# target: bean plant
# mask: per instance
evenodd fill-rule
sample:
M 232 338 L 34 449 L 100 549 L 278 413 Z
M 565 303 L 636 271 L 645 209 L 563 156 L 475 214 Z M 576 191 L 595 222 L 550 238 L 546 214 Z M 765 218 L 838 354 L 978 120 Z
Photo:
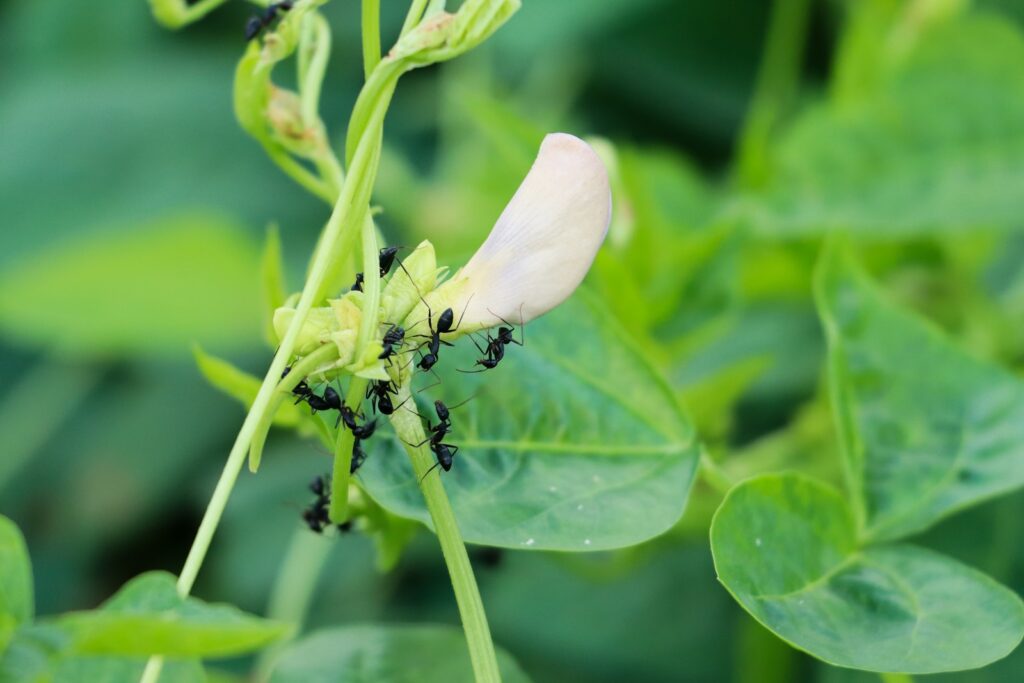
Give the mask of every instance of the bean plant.
M 292 683 L 307 681 L 528 681 L 529 667 L 495 644 L 467 545 L 528 553 L 547 552 L 582 573 L 623 576 L 683 540 L 702 539 L 721 587 L 743 610 L 748 660 L 737 666 L 738 681 L 797 680 L 788 647 L 828 665 L 826 680 L 906 682 L 917 676 L 984 669 L 1012 654 L 1024 636 L 1024 602 L 969 553 L 937 551 L 952 518 L 1024 486 L 1024 351 L 1020 222 L 1024 152 L 1019 143 L 1024 115 L 1024 35 L 1008 21 L 950 0 L 864 1 L 847 7 L 827 88 L 806 102 L 796 89 L 812 2 L 775 2 L 760 74 L 727 177 L 709 179 L 670 156 L 534 125 L 497 101 L 467 113 L 523 172 L 485 239 L 454 246 L 408 187 L 384 176 L 388 114 L 406 73 L 459 59 L 501 31 L 515 31 L 520 0 L 412 0 L 396 36 L 381 30 L 379 0 L 360 2 L 364 82 L 342 131 L 320 118 L 333 33 L 320 0 L 254 4 L 232 89 L 236 121 L 281 172 L 330 209 L 296 293 L 282 258 L 289 236 L 271 227 L 260 258 L 259 299 L 268 358 L 262 378 L 196 345 L 195 363 L 208 382 L 247 410 L 179 574 L 145 571 L 96 609 L 37 618 L 26 542 L 14 522 L 0 516 L 0 681 L 194 682 L 220 679 L 208 661 L 246 655 L 247 680 Z M 291 432 L 324 456 L 312 480 L 262 617 L 191 595 L 240 476 L 267 477 L 274 432 Z M 437 541 L 461 624 L 304 626 L 328 545 L 357 534 L 372 540 L 378 570 L 392 572 L 412 543 L 429 531 Z M 770 383 L 796 389 L 784 423 L 744 442 L 737 426 L 744 399 Z M 153 15 L 165 27 L 184 30 L 227 0 L 149 0 Z M 499 162 L 469 145 L 438 181 L 455 185 Z M 438 229 L 410 244 L 390 244 L 377 221 L 387 214 Z M 958 282 L 961 300 L 933 290 L 940 276 Z M 585 606 L 552 598 L 571 624 Z M 988 670 L 1013 681 L 1017 655 Z M 806 345 L 808 320 L 819 331 L 820 348 Z

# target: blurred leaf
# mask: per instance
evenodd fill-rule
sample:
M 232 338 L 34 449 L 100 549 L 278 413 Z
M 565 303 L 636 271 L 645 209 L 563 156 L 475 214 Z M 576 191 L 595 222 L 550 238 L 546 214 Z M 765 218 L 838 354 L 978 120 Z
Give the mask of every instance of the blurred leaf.
M 51 625 L 24 625 L 17 633 L 9 649 L 0 660 L 0 683 L 138 683 L 146 664 L 146 658 L 120 658 L 100 656 L 78 656 L 70 653 L 68 634 L 61 628 Z M 205 683 L 206 678 L 199 661 L 183 660 L 166 660 L 160 679 L 160 683 Z
M 833 665 L 884 672 L 931 673 L 980 667 L 1010 654 L 1024 635 L 1024 604 L 1015 594 L 986 575 L 939 554 L 906 544 L 858 548 L 854 519 L 844 500 L 831 488 L 796 474 L 756 476 L 733 488 L 716 514 L 711 529 L 712 550 L 719 579 L 748 613 L 789 643 Z
M 668 530 L 682 514 L 699 455 L 693 429 L 681 413 L 670 391 L 630 340 L 592 296 L 581 293 L 527 328 L 524 347 L 511 347 L 500 368 L 484 374 L 455 373 L 454 368 L 470 368 L 478 352 L 464 339 L 460 353 L 449 349 L 442 356 L 443 365 L 450 369 L 443 382 L 444 398 L 450 406 L 475 396 L 452 414 L 456 427 L 449 441 L 460 448 L 453 470 L 442 475 L 464 536 L 468 542 L 519 548 L 585 551 L 633 545 Z M 380 440 L 359 472 L 367 490 L 388 511 L 430 523 L 406 455 L 393 440 Z
M 1024 209 L 1024 70 L 1024 40 L 1013 25 L 994 17 L 975 16 L 956 21 L 928 33 L 865 99 L 846 103 L 826 103 L 809 109 L 778 142 L 767 187 L 747 205 L 745 215 L 759 229 L 771 235 L 817 234 L 842 228 L 891 238 L 940 230 L 962 230 L 978 227 L 1007 229 L 1019 227 Z
M 271 225 L 268 229 L 264 248 L 261 259 L 261 274 L 262 278 L 264 338 L 272 347 L 277 345 L 278 339 L 273 327 L 273 316 L 277 308 L 283 305 L 287 296 L 279 230 L 276 225 Z
M 12 338 L 74 356 L 114 353 L 173 353 L 184 349 L 192 341 L 240 346 L 251 343 L 259 321 L 252 290 L 258 283 L 258 256 L 251 241 L 232 223 L 212 215 L 186 214 L 157 221 L 130 233 L 95 234 L 72 243 L 54 243 L 0 272 L 0 327 Z
M 120 658 L 100 656 L 71 657 L 60 664 L 52 683 L 138 683 L 146 666 L 146 660 L 137 658 Z M 165 660 L 159 679 L 160 683 L 206 683 L 207 678 L 199 661 L 191 660 Z
M 464 634 L 453 626 L 380 626 L 368 625 L 336 628 L 317 632 L 291 645 L 283 652 L 272 673 L 269 683 L 451 683 L 474 680 Z M 498 661 L 503 680 L 507 683 L 528 683 L 528 679 L 509 654 L 499 650 Z
M 74 651 L 81 654 L 164 655 L 175 657 L 216 656 L 229 656 L 256 650 L 286 635 L 292 627 L 248 615 L 229 605 L 206 604 L 195 598 L 182 598 L 177 594 L 174 576 L 163 572 L 149 572 L 130 581 L 99 610 L 72 613 L 59 617 L 55 623 L 72 634 Z
M 241 370 L 228 362 L 205 353 L 200 347 L 196 346 L 193 351 L 198 367 L 208 382 L 218 389 L 241 402 L 248 409 L 252 405 L 262 383 L 260 379 Z M 284 401 L 273 417 L 273 424 L 285 427 L 295 427 L 305 420 L 298 405 L 294 405 L 291 401 Z
M 34 611 L 34 600 L 31 565 L 24 539 L 17 525 L 5 516 L 0 515 L 0 617 L 10 617 L 9 621 L 5 620 L 0 626 L 15 626 L 32 618 Z M 0 631 L 7 630 L 0 627 Z
M 938 331 L 888 302 L 843 250 L 831 248 L 824 253 L 817 284 L 820 313 L 829 338 L 831 388 L 848 474 L 860 507 L 862 533 L 875 539 L 894 539 L 925 528 L 947 514 L 1024 485 L 1024 384 L 1011 374 L 970 357 L 947 341 Z

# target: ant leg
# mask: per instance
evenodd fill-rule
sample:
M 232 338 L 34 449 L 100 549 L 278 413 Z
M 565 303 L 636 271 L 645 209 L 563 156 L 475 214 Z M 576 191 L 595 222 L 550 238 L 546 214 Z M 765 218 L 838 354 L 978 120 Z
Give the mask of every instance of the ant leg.
M 422 393 L 422 392 L 439 385 L 441 382 L 439 381 L 432 384 L 417 390 L 416 394 Z
M 427 471 L 420 479 L 420 483 L 434 470 L 438 467 L 440 466 L 440 462 L 437 462 L 427 470 Z
M 475 295 L 475 293 L 470 296 L 466 303 L 458 321 L 455 326 L 455 327 L 447 331 L 447 333 L 452 333 L 458 330 L 464 317 L 466 311 L 470 303 Z
M 523 322 L 522 305 L 520 307 L 520 324 L 519 324 L 521 335 L 521 341 L 511 340 L 511 342 L 524 347 L 525 341 L 525 323 Z M 506 320 L 489 309 L 486 310 L 496 317 L 502 322 L 514 329 L 516 325 Z
M 454 410 L 464 405 L 473 399 L 476 398 L 479 392 L 477 392 L 470 396 L 466 399 L 459 403 L 453 406 L 448 406 L 449 411 Z

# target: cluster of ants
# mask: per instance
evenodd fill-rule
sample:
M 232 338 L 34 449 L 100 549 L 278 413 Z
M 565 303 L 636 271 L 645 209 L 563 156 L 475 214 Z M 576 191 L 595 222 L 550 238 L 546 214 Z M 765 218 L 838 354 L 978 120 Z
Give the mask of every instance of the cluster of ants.
M 271 3 L 261 14 L 250 16 L 245 27 L 245 38 L 247 42 L 253 40 L 272 24 L 279 13 L 284 13 L 292 9 L 294 4 L 293 0 L 283 0 L 280 2 Z
M 359 421 L 363 416 L 346 404 L 336 389 L 329 385 L 318 395 L 304 378 L 292 390 L 297 403 L 306 402 L 313 412 L 334 410 L 338 412 L 337 425 L 350 430 L 354 436 L 350 472 L 354 475 L 368 456 L 361 444 L 375 433 L 377 419 Z M 420 370 L 433 372 L 433 367 L 438 363 L 441 346 L 454 346 L 440 336 L 457 331 L 461 321 L 455 322 L 453 308 L 447 308 L 434 320 L 430 307 L 420 294 L 421 300 L 426 308 L 429 334 L 416 336 L 426 340 L 405 351 L 420 354 L 415 364 Z M 415 448 L 427 443 L 437 462 L 423 475 L 423 479 L 438 467 L 449 472 L 459 448 L 444 441 L 453 428 L 450 411 L 465 404 L 468 400 L 450 408 L 441 399 L 433 402 L 437 423 L 420 415 L 426 421 L 428 437 L 418 444 L 408 444 Z M 487 333 L 484 347 L 471 335 L 472 342 L 483 356 L 474 362 L 482 368 L 478 370 L 459 370 L 463 372 L 482 372 L 496 367 L 503 360 L 506 346 L 510 344 L 524 345 L 524 338 L 514 339 L 514 326 L 501 318 L 508 327 L 499 327 L 496 336 Z M 316 497 L 302 515 L 310 529 L 319 533 L 329 526 L 328 510 L 330 493 L 324 479 L 318 476 L 309 487 Z M 393 379 L 371 381 L 364 396 L 379 415 L 391 415 L 406 402 L 394 405 L 392 398 L 400 392 Z M 408 342 L 405 329 L 394 323 L 388 323 L 388 328 L 382 338 L 382 350 L 378 357 L 390 364 Z M 387 276 L 395 263 L 399 247 L 389 247 L 380 250 L 378 264 L 381 277 Z M 362 291 L 364 273 L 358 273 L 351 290 Z M 399 266 L 416 286 L 405 267 L 398 261 Z M 351 524 L 338 525 L 341 530 L 347 531 Z M 290 368 L 285 368 L 282 378 L 289 373 Z

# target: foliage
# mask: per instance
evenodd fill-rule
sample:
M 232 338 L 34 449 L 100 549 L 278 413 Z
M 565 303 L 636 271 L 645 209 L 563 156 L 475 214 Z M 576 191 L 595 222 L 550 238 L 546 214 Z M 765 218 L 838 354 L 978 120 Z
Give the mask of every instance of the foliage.
M 766 114 L 753 88 L 761 53 L 771 53 L 767 3 L 529 2 L 509 20 L 506 2 L 475 34 L 465 22 L 398 40 L 406 8 L 382 2 L 381 39 L 400 46 L 364 91 L 358 3 L 304 2 L 263 36 L 273 49 L 242 45 L 243 2 L 153 0 L 156 16 L 182 31 L 158 31 L 145 4 L 70 6 L 50 0 L 2 9 L 0 123 L 4 131 L 0 194 L 9 228 L 0 232 L 0 367 L 6 389 L 0 397 L 0 503 L 13 522 L 0 520 L 0 680 L 138 681 L 151 654 L 167 656 L 160 681 L 234 680 L 251 666 L 270 679 L 381 680 L 470 680 L 469 651 L 453 626 L 392 626 L 457 619 L 432 517 L 398 434 L 381 424 L 366 463 L 345 488 L 353 533 L 312 537 L 299 520 L 310 477 L 326 472 L 338 446 L 333 418 L 281 400 L 258 475 L 239 479 L 196 587 L 243 609 L 181 598 L 163 567 L 178 571 L 233 436 L 231 426 L 257 399 L 270 360 L 259 333 L 276 348 L 271 316 L 307 278 L 329 206 L 347 179 L 359 180 L 338 261 L 318 295 L 334 297 L 363 269 L 366 215 L 381 244 L 435 243 L 439 265 L 455 269 L 480 243 L 551 129 L 590 133 L 612 174 L 615 218 L 583 293 L 525 329 L 526 341 L 491 372 L 465 375 L 479 354 L 467 338 L 443 352 L 439 387 L 424 376 L 412 401 L 425 417 L 438 397 L 453 405 L 455 465 L 442 482 L 468 549 L 496 642 L 502 680 L 794 681 L 861 682 L 886 674 L 934 673 L 949 683 L 1014 680 L 1021 668 L 1024 504 L 1021 469 L 1024 157 L 1024 39 L 1018 10 L 1003 2 L 865 0 L 812 4 L 805 62 Z M 386 112 L 382 144 L 353 175 L 355 150 Z M 256 661 L 209 662 L 271 645 Z M 471 47 L 475 51 L 440 67 L 420 68 Z M 268 220 L 276 221 L 261 258 L 257 248 Z

